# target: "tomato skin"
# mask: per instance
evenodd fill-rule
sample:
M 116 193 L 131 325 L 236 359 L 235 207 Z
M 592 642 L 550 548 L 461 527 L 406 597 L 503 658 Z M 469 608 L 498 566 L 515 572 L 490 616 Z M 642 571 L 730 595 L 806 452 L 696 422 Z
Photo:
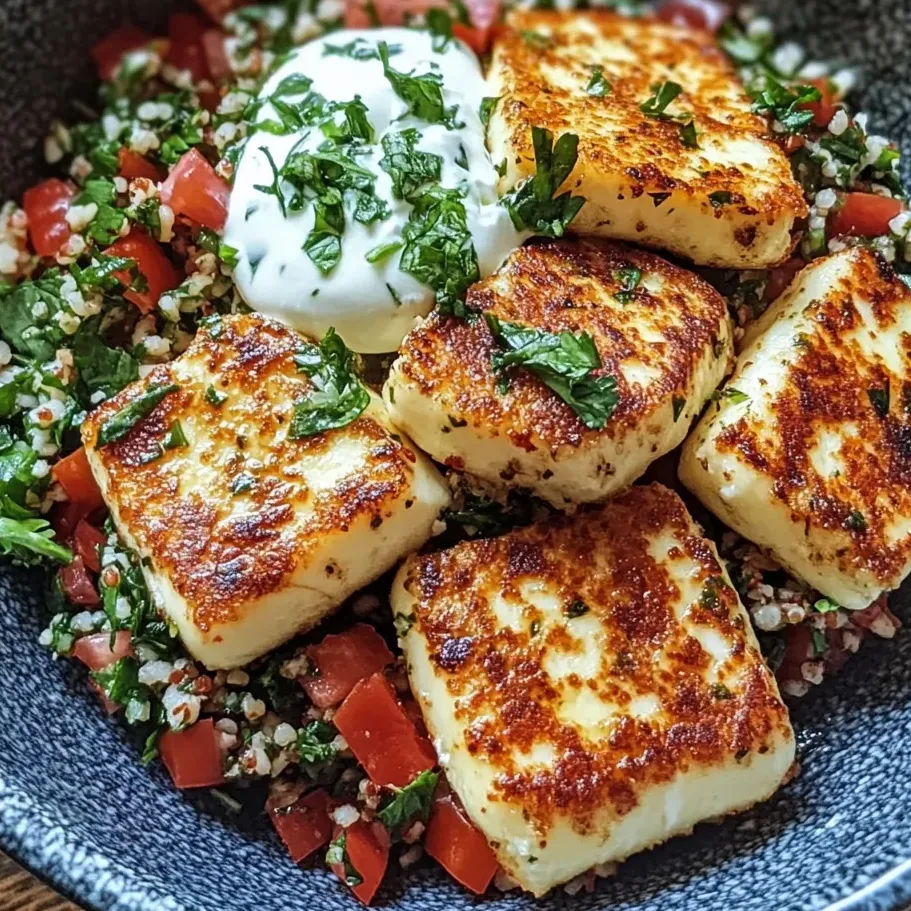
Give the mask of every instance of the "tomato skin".
M 328 794 L 322 789 L 317 789 L 302 797 L 289 807 L 269 812 L 270 819 L 294 862 L 298 863 L 331 840 L 334 824 L 330 816 L 332 804 Z
M 378 672 L 356 684 L 334 716 L 333 721 L 356 757 L 374 783 L 385 786 L 404 787 L 417 775 L 436 766 L 436 757 L 430 742 L 420 734 L 398 700 L 392 687 L 382 672 Z
M 392 663 L 394 658 L 383 639 L 371 625 L 359 623 L 339 634 L 330 634 L 319 643 L 307 649 L 307 655 L 318 672 L 315 676 L 301 676 L 298 680 L 314 704 L 320 708 L 326 708 L 340 704 L 359 681 Z
M 90 468 L 84 446 L 57 462 L 52 468 L 52 476 L 63 488 L 70 502 L 82 509 L 84 515 L 104 506 L 104 499 Z
M 158 182 L 164 177 L 157 166 L 143 156 L 136 153 L 126 147 L 122 147 L 118 152 L 119 170 L 119 176 L 123 177 L 128 180 L 139 178 L 144 178 Z
M 182 789 L 218 786 L 224 782 L 222 753 L 212 718 L 204 718 L 183 731 L 177 732 L 169 730 L 164 732 L 159 739 L 158 748 L 161 758 L 177 788 Z
M 68 599 L 75 604 L 85 606 L 92 606 L 100 603 L 101 599 L 90 576 L 84 564 L 82 557 L 76 555 L 70 564 L 60 569 L 59 574 L 61 585 Z
M 830 236 L 848 235 L 853 236 L 873 237 L 890 233 L 889 222 L 903 210 L 904 206 L 901 200 L 862 192 L 851 192 L 846 195 L 842 207 L 832 217 L 829 223 Z
M 821 100 L 800 105 L 801 109 L 810 110 L 814 113 L 813 121 L 816 126 L 824 128 L 829 124 L 839 107 L 835 99 L 835 94 L 830 80 L 825 78 L 807 80 L 807 84 L 812 85 L 819 89 L 821 96 Z
M 812 631 L 807 624 L 803 623 L 789 627 L 787 631 L 787 640 L 783 660 L 776 673 L 779 682 L 798 681 L 803 680 L 801 667 L 804 662 L 811 659 L 812 653 Z
M 201 39 L 208 25 L 202 17 L 191 13 L 175 12 L 168 18 L 168 33 L 169 49 L 165 60 L 178 69 L 190 71 L 194 84 L 209 77 L 209 70 Z
M 100 79 L 105 82 L 115 78 L 120 67 L 123 56 L 128 52 L 140 48 L 152 40 L 149 34 L 135 26 L 127 24 L 116 29 L 92 47 L 90 53 L 96 65 Z
M 195 222 L 216 231 L 223 229 L 227 217 L 230 188 L 218 175 L 198 150 L 192 149 L 185 153 L 172 169 L 160 192 L 161 202 L 171 207 L 177 215 L 183 215 Z
M 146 280 L 148 287 L 145 291 L 127 290 L 123 296 L 135 305 L 143 314 L 153 310 L 162 294 L 177 287 L 181 282 L 181 275 L 165 254 L 163 248 L 145 232 L 135 228 L 128 235 L 120 239 L 105 250 L 106 255 L 133 259 L 139 271 Z M 125 286 L 129 286 L 131 279 L 128 271 L 115 273 L 115 277 Z
M 197 5 L 214 21 L 220 23 L 225 16 L 234 9 L 243 4 L 237 0 L 196 0 Z
M 351 864 L 363 881 L 357 886 L 349 887 L 354 895 L 365 905 L 369 905 L 383 878 L 388 864 L 389 846 L 377 839 L 370 825 L 362 820 L 358 820 L 351 826 L 343 830 L 336 826 L 331 836 L 335 841 L 344 830 L 346 842 L 346 851 Z M 342 882 L 347 882 L 343 864 L 332 864 L 331 869 Z
M 23 196 L 23 207 L 28 219 L 28 235 L 33 248 L 39 256 L 53 256 L 59 252 L 62 245 L 68 241 L 72 234 L 65 217 L 71 201 L 77 191 L 72 184 L 52 177 L 26 190 Z
M 662 21 L 685 27 L 701 29 L 712 33 L 716 32 L 731 15 L 732 11 L 730 5 L 713 0 L 668 0 L 657 10 L 657 18 Z
M 221 29 L 209 28 L 203 34 L 201 39 L 211 78 L 217 82 L 230 76 L 232 72 L 225 44 L 227 36 Z
M 100 632 L 78 638 L 73 648 L 73 656 L 79 660 L 91 671 L 100 671 L 125 657 L 135 657 L 131 644 L 131 634 L 127 629 L 115 632 L 114 645 L 111 649 L 111 636 L 109 632 Z
M 100 548 L 106 545 L 107 537 L 101 530 L 88 523 L 84 519 L 80 519 L 76 526 L 73 538 L 73 548 L 76 554 L 81 558 L 86 568 L 97 574 L 100 570 Z
M 774 301 L 785 291 L 795 277 L 808 263 L 799 257 L 794 257 L 781 265 L 771 270 L 771 274 L 765 290 L 765 300 Z
M 435 798 L 423 845 L 426 851 L 459 883 L 478 895 L 484 893 L 495 875 L 499 865 L 493 852 L 483 835 L 467 818 L 452 795 Z

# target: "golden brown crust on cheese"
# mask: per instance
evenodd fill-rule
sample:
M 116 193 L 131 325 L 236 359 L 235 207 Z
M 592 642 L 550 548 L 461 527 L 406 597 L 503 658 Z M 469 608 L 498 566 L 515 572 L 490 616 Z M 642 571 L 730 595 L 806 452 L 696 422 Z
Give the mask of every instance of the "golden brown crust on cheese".
M 896 516 L 911 516 L 911 383 L 908 370 L 896 375 L 883 359 L 870 357 L 850 335 L 862 325 L 874 333 L 894 328 L 901 312 L 911 306 L 911 293 L 890 267 L 866 248 L 858 248 L 850 253 L 853 263 L 823 298 L 809 302 L 815 331 L 800 338 L 788 360 L 785 386 L 775 397 L 773 427 L 755 425 L 748 413 L 720 432 L 715 444 L 721 452 L 730 452 L 770 479 L 774 496 L 791 509 L 796 522 L 812 527 L 842 532 L 849 541 L 852 566 L 866 570 L 888 587 L 904 571 L 908 548 L 905 539 L 891 545 L 886 535 Z M 840 474 L 821 475 L 813 466 L 811 454 L 826 429 L 839 430 L 850 424 L 855 432 L 842 436 L 838 458 L 845 465 Z M 907 365 L 911 356 L 911 335 L 901 335 L 901 361 Z M 802 294 L 799 278 L 788 294 Z
M 771 675 L 745 633 L 742 609 L 712 546 L 698 534 L 679 497 L 659 485 L 636 488 L 604 507 L 517 531 L 500 538 L 463 543 L 450 550 L 411 559 L 403 586 L 415 598 L 415 631 L 426 640 L 429 653 L 457 706 L 456 720 L 467 750 L 497 772 L 492 799 L 513 802 L 527 814 L 543 840 L 557 816 L 568 819 L 576 832 L 587 833 L 636 807 L 641 792 L 695 766 L 712 767 L 770 750 L 781 738 L 790 739 L 789 721 Z M 587 680 L 572 672 L 561 679 L 545 671 L 546 660 L 581 652 L 583 645 L 573 629 L 580 602 L 587 609 L 584 618 L 597 617 L 597 648 L 601 669 Z M 560 706 L 585 691 L 620 714 L 596 736 L 561 718 Z M 685 626 L 672 613 L 682 594 L 667 567 L 678 560 L 697 565 L 701 596 L 687 607 Z M 566 622 L 541 626 L 543 615 L 522 593 L 527 582 L 556 591 L 565 606 Z M 715 681 L 706 681 L 706 670 L 715 660 L 686 629 L 700 628 L 721 638 L 730 649 Z M 523 628 L 501 623 L 491 605 L 498 596 L 523 605 Z M 553 749 L 554 761 L 543 765 L 520 763 L 537 745 Z M 628 706 L 639 696 L 657 699 L 659 712 L 640 717 Z M 654 557 L 654 541 L 675 541 L 661 561 Z
M 225 317 L 216 328 L 201 328 L 189 349 L 178 361 L 156 367 L 145 379 L 128 387 L 94 411 L 83 425 L 83 440 L 102 462 L 107 479 L 106 498 L 116 504 L 120 524 L 128 529 L 142 551 L 154 554 L 154 563 L 190 605 L 200 630 L 232 621 L 244 604 L 288 586 L 292 572 L 308 565 L 312 542 L 346 533 L 354 522 L 369 520 L 371 528 L 379 530 L 392 502 L 402 495 L 412 475 L 415 456 L 366 413 L 342 430 L 297 440 L 286 438 L 294 403 L 306 393 L 311 381 L 294 366 L 293 355 L 303 342 L 301 336 L 271 320 L 252 314 Z M 308 487 L 302 463 L 332 458 L 332 450 L 341 435 L 370 449 L 361 471 L 347 474 L 316 497 Z M 180 385 L 122 440 L 97 448 L 94 442 L 103 423 L 152 384 Z M 189 447 L 160 452 L 167 430 L 178 419 L 189 441 Z M 204 400 L 209 383 L 228 397 L 217 407 Z M 247 476 L 254 480 L 250 490 L 239 490 Z M 323 570 L 330 577 L 336 570 L 330 563 Z
M 497 39 L 492 67 L 495 90 L 502 95 L 493 116 L 502 122 L 496 134 L 509 136 L 510 178 L 504 179 L 502 189 L 535 169 L 531 128 L 545 127 L 558 136 L 569 131 L 580 136 L 578 164 L 565 187 L 579 186 L 575 175 L 594 172 L 623 177 L 620 200 L 651 194 L 655 207 L 665 204 L 661 196 L 689 197 L 707 215 L 720 220 L 730 208 L 757 225 L 806 216 L 807 208 L 803 193 L 791 174 L 787 158 L 768 134 L 766 122 L 754 114 L 732 65 L 708 33 L 649 20 L 633 19 L 605 11 L 584 11 L 513 11 Z M 667 113 L 691 115 L 701 139 L 699 149 L 690 149 L 681 141 L 680 120 L 647 116 L 640 107 L 652 94 L 659 72 L 684 88 Z M 595 66 L 600 67 L 612 90 L 605 96 L 591 96 L 585 91 Z M 753 244 L 757 230 L 746 225 L 736 233 L 736 243 L 747 249 Z M 751 164 L 739 151 L 745 140 L 764 151 Z M 724 206 L 713 206 L 711 196 L 720 192 L 732 195 Z M 543 40 L 527 40 L 528 33 L 544 36 Z M 605 60 L 604 46 L 617 49 Z M 729 150 L 724 162 L 718 155 L 721 149 Z
M 500 394 L 490 360 L 497 346 L 484 319 L 464 321 L 433 314 L 407 337 L 395 370 L 425 396 L 441 401 L 454 425 L 465 421 L 486 433 L 503 432 L 515 446 L 530 451 L 543 447 L 556 456 L 561 448 L 593 445 L 602 433 L 613 437 L 633 429 L 674 395 L 688 390 L 701 361 L 694 353 L 714 348 L 724 357 L 728 347 L 719 336 L 719 327 L 727 319 L 725 300 L 703 279 L 654 255 L 619 243 L 577 238 L 531 244 L 514 251 L 499 271 L 470 288 L 466 306 L 475 314 L 491 312 L 502 320 L 551 331 L 589 332 L 592 336 L 604 366 L 598 372 L 616 377 L 619 402 L 604 431 L 588 430 L 572 409 L 527 370 L 513 370 L 508 391 Z M 663 281 L 662 290 L 653 292 L 642 282 L 628 303 L 620 305 L 613 296 L 622 289 L 621 269 L 632 266 Z M 655 378 L 645 385 L 628 382 L 619 368 L 627 360 L 645 364 Z

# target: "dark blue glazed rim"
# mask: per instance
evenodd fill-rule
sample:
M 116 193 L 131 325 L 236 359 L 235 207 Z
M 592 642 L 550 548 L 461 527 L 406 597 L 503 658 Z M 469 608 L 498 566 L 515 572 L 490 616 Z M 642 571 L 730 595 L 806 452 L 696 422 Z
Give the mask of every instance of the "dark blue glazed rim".
M 0 846 L 68 896 L 90 908 L 123 911 L 339 911 L 356 907 L 348 892 L 316 862 L 300 870 L 290 862 L 263 817 L 232 817 L 210 795 L 176 793 L 160 766 L 140 767 L 137 748 L 123 728 L 107 719 L 86 692 L 84 672 L 70 662 L 54 662 L 37 644 L 43 595 L 35 572 L 0 568 Z M 475 900 L 429 865 L 406 876 L 390 876 L 379 896 L 379 906 L 397 911 L 458 911 L 476 907 L 554 911 L 769 911 L 816 911 L 897 911 L 911 904 L 911 636 L 902 631 L 894 642 L 870 641 L 842 673 L 795 706 L 793 714 L 800 741 L 801 775 L 765 806 L 633 858 L 593 893 L 570 897 L 560 891 L 540 902 L 515 893 Z M 52 116 L 66 111 L 66 99 L 91 84 L 86 51 L 98 38 L 128 16 L 150 26 L 164 16 L 169 3 L 138 0 L 0 0 L 0 113 L 5 132 L 0 145 L 0 184 L 4 197 L 17 195 L 39 172 L 38 142 Z M 860 65 L 866 75 L 860 101 L 875 130 L 896 137 L 910 154 L 911 10 L 907 0 L 831 0 L 797 3 L 762 3 L 786 34 L 806 44 L 815 58 Z M 907 623 L 911 611 L 897 607 Z

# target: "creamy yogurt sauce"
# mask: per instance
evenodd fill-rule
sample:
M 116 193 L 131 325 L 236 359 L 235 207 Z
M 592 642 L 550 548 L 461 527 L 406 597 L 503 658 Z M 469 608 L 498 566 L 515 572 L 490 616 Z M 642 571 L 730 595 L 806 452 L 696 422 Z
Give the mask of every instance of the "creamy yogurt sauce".
M 330 102 L 350 102 L 359 97 L 373 133 L 373 140 L 333 146 L 319 125 L 306 126 L 280 136 L 259 128 L 249 139 L 236 175 L 224 240 L 238 251 L 235 281 L 249 306 L 318 338 L 333 326 L 350 348 L 366 354 L 395 351 L 417 317 L 428 313 L 435 303 L 434 289 L 401 270 L 402 247 L 395 248 L 414 208 L 411 201 L 395 198 L 388 154 L 381 143 L 385 136 L 411 129 L 417 131 L 415 150 L 440 157 L 439 174 L 424 185 L 459 190 L 481 277 L 491 274 L 527 235 L 516 231 L 506 210 L 497 204 L 497 171 L 486 149 L 479 108 L 484 96 L 484 82 L 477 59 L 462 43 L 452 40 L 437 51 L 431 34 L 403 28 L 335 32 L 301 47 L 265 84 L 256 123 L 281 121 L 281 104 L 301 105 L 312 91 Z M 373 193 L 387 213 L 367 224 L 355 219 L 356 197 L 344 192 L 344 228 L 340 236 L 340 257 L 333 267 L 320 269 L 304 248 L 316 226 L 316 207 L 311 203 L 289 205 L 296 190 L 278 175 L 291 154 L 338 150 L 375 177 Z M 439 75 L 448 123 L 435 123 L 411 113 L 411 106 L 397 94 L 375 49 L 384 41 L 390 50 L 389 66 L 397 72 L 417 76 L 429 73 Z M 344 125 L 346 112 L 338 112 L 332 122 Z M 413 201 L 421 191 L 407 194 Z

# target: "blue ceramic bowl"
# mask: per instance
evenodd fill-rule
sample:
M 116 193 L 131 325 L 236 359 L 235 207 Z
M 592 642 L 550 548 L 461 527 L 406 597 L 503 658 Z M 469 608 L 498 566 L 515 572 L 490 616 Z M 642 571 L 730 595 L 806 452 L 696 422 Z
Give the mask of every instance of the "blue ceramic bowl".
M 68 662 L 55 663 L 37 643 L 43 609 L 38 573 L 1 568 L 0 573 L 0 846 L 75 900 L 95 909 L 237 911 L 353 909 L 354 900 L 332 875 L 316 864 L 301 870 L 291 863 L 263 818 L 229 815 L 208 796 L 175 792 L 159 764 L 144 770 L 125 728 L 105 718 L 96 700 L 87 695 L 83 671 Z M 896 910 L 911 904 L 911 635 L 902 632 L 894 642 L 870 642 L 841 675 L 795 706 L 793 716 L 800 735 L 802 774 L 770 802 L 721 825 L 701 825 L 696 833 L 631 860 L 593 893 L 570 898 L 560 891 L 541 903 L 515 893 L 479 902 L 488 908 L 573 909 L 732 911 L 833 908 Z M 87 48 L 128 15 L 151 27 L 166 14 L 167 3 L 117 0 L 2 0 L 0 14 L 0 197 L 17 195 L 38 173 L 38 142 L 53 114 L 67 114 L 67 100 L 90 85 Z M 873 129 L 899 138 L 911 159 L 911 121 L 908 117 L 911 77 L 911 8 L 908 0 L 825 0 L 792 5 L 785 1 L 767 7 L 785 34 L 806 44 L 813 56 L 861 66 L 865 76 L 859 104 L 873 115 Z M 405 877 L 390 876 L 379 897 L 381 907 L 406 911 L 459 911 L 480 904 L 430 866 Z

